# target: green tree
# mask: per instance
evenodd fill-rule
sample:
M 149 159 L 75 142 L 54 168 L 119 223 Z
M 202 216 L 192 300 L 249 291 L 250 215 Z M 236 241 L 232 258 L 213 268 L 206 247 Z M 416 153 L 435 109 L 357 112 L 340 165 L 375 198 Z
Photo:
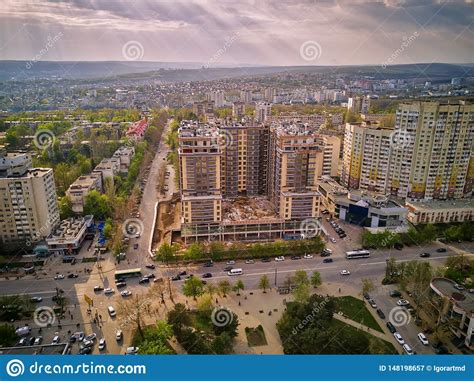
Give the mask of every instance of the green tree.
M 310 282 L 306 271 L 304 270 L 297 270 L 294 275 L 293 277 L 293 281 L 294 283 L 297 287 L 301 285 L 308 285 Z
M 74 213 L 72 209 L 72 203 L 69 197 L 65 196 L 60 199 L 58 205 L 59 203 L 59 208 L 60 216 L 61 220 L 69 218 L 74 216 Z
M 375 289 L 374 285 L 371 279 L 367 278 L 362 278 L 362 293 L 369 293 Z
M 199 295 L 200 297 L 204 292 L 204 286 L 203 281 L 196 277 L 189 277 L 184 283 L 182 288 L 183 292 L 184 295 L 188 297 L 192 297 L 195 301 Z
M 321 285 L 322 281 L 321 279 L 321 275 L 319 272 L 315 271 L 314 271 L 311 276 L 310 282 L 313 287 L 316 288 Z
M 175 253 L 175 251 L 173 247 L 167 243 L 163 243 L 158 250 L 156 254 L 156 259 L 162 261 L 162 262 L 167 264 L 174 259 Z
M 92 214 L 96 218 L 100 220 L 104 220 L 109 217 L 110 217 L 112 212 L 112 208 L 106 195 L 100 194 L 97 190 L 93 190 L 87 194 L 85 201 L 83 214 L 85 215 Z
M 185 259 L 190 260 L 198 260 L 203 258 L 205 253 L 204 247 L 201 243 L 195 242 L 187 249 L 184 255 Z
M 223 296 L 224 298 L 230 292 L 232 288 L 230 282 L 226 280 L 223 280 L 218 283 L 218 288 L 219 294 Z
M 269 287 L 269 285 L 270 285 L 268 276 L 265 274 L 260 278 L 259 283 L 259 288 L 263 290 L 263 293 L 266 293 L 266 291 Z
M 154 327 L 151 327 L 144 330 L 144 337 L 139 346 L 139 354 L 172 354 L 174 353 L 170 348 L 167 343 L 173 334 L 172 328 L 169 324 L 164 321 L 158 321 Z
M 12 346 L 15 344 L 19 337 L 16 333 L 15 328 L 13 325 L 4 323 L 6 324 L 0 324 L 0 347 L 7 347 Z
M 240 279 L 238 279 L 233 288 L 237 295 L 238 296 L 240 295 L 240 291 L 243 290 L 244 290 L 245 287 L 243 281 Z
M 310 292 L 309 285 L 308 283 L 300 283 L 293 289 L 292 293 L 295 301 L 298 302 L 304 302 L 308 300 L 310 296 Z

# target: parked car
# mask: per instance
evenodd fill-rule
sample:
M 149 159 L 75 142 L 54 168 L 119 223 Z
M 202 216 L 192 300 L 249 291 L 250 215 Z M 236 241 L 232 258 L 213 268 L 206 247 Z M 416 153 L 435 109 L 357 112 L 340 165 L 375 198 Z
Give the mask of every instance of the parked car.
M 234 265 L 236 262 L 234 260 L 230 260 L 225 263 L 228 265 Z
M 126 350 L 125 354 L 128 355 L 134 355 L 138 352 L 139 348 L 137 347 L 135 347 L 131 346 L 133 347 L 128 347 Z
M 394 297 L 401 297 L 401 292 L 397 290 L 392 290 L 389 292 L 389 296 Z
M 147 268 L 150 269 L 155 269 L 155 265 L 153 264 L 148 264 L 144 266 Z
M 277 262 L 281 262 L 285 260 L 285 257 L 283 256 L 279 256 L 275 258 L 276 263 Z
M 314 256 L 310 254 L 306 254 L 302 257 L 305 259 L 312 259 L 313 257 Z
M 127 297 L 133 294 L 132 293 L 132 292 L 128 290 L 125 290 L 120 293 L 122 297 Z
M 429 342 L 427 338 L 424 334 L 424 333 L 419 332 L 417 336 L 421 343 L 426 346 L 427 345 L 429 345 Z
M 458 290 L 461 291 L 463 291 L 465 289 L 464 286 L 463 286 L 459 284 L 455 283 L 453 287 Z
M 330 237 L 330 241 L 333 243 L 336 243 L 336 239 L 332 237 Z
M 208 267 L 213 267 L 213 262 L 211 261 L 209 262 L 204 263 L 203 267 L 210 268 Z
M 333 259 L 331 258 L 325 258 L 323 261 L 323 263 L 332 263 L 333 261 Z
M 363 295 L 364 299 L 368 300 L 371 299 L 369 294 L 366 292 L 364 292 Z
M 122 288 L 127 286 L 126 282 L 118 282 L 117 284 L 116 282 L 116 287 L 118 288 Z
M 233 266 L 227 266 L 225 267 L 224 267 L 223 271 L 226 272 L 227 272 L 233 269 Z
M 105 288 L 104 290 L 104 294 L 106 294 L 106 295 L 115 293 L 115 290 L 111 288 Z
M 369 299 L 368 302 L 372 308 L 376 309 L 377 308 L 377 304 L 376 303 L 373 299 Z
M 36 339 L 33 335 L 32 337 L 29 338 L 28 342 L 29 346 L 33 346 Z
M 399 251 L 403 249 L 403 247 L 404 247 L 402 243 L 398 243 L 398 242 L 394 244 L 394 248 L 397 250 L 399 250 Z
M 139 280 L 139 284 L 149 283 L 150 279 L 147 277 L 143 277 Z
M 204 273 L 202 276 L 202 278 L 211 278 L 212 277 L 212 273 Z
M 376 311 L 379 316 L 381 319 L 385 319 L 385 315 L 383 311 L 382 311 L 379 307 Z
M 393 334 L 398 343 L 402 345 L 405 344 L 403 337 L 398 332 L 394 332 Z
M 116 340 L 119 341 L 123 339 L 123 331 L 119 329 L 119 330 L 116 331 Z
M 261 262 L 267 263 L 265 262 L 271 262 L 271 258 L 267 257 L 263 258 L 262 258 Z
M 401 299 L 397 301 L 397 305 L 400 306 L 408 306 L 410 304 L 409 301 L 408 301 L 404 299 Z
M 406 354 L 409 355 L 413 355 L 414 353 L 412 349 L 409 345 L 405 343 L 404 345 L 403 343 L 403 348 Z
M 74 273 L 72 273 L 68 275 L 69 280 L 70 279 L 74 279 L 79 277 L 79 275 Z
M 58 275 L 54 276 L 54 280 L 61 280 L 65 278 L 63 274 L 56 274 Z
M 181 280 L 181 278 L 179 274 L 176 275 L 170 278 L 172 281 L 177 281 Z
M 53 337 L 52 344 L 59 344 L 60 342 L 61 341 L 59 336 L 57 335 Z
M 183 276 L 187 275 L 187 273 L 184 269 L 182 272 L 181 270 L 178 274 L 178 275 Z
M 245 262 L 245 264 L 253 264 L 256 262 L 252 259 L 247 259 Z
M 300 256 L 296 255 L 293 256 L 292 255 L 290 259 L 293 260 L 299 260 L 302 258 Z
M 105 289 L 101 286 L 99 285 L 95 285 L 93 290 L 95 291 L 93 292 L 99 292 Z
M 138 249 L 139 246 L 138 243 L 135 243 L 133 246 L 133 247 L 135 250 Z
M 392 334 L 396 332 L 396 328 L 395 327 L 391 322 L 387 322 L 386 325 L 389 330 Z
M 97 337 L 97 334 L 95 333 L 93 333 L 85 337 L 84 338 L 85 341 L 95 341 Z
M 346 270 L 342 270 L 340 273 L 340 275 L 350 275 L 350 271 Z
M 98 347 L 99 351 L 101 351 L 105 349 L 106 347 L 106 340 L 103 338 L 102 337 L 99 341 L 99 343 Z
M 43 339 L 43 337 L 41 336 L 37 336 L 39 337 L 36 337 L 34 341 L 34 345 L 40 345 L 42 343 Z

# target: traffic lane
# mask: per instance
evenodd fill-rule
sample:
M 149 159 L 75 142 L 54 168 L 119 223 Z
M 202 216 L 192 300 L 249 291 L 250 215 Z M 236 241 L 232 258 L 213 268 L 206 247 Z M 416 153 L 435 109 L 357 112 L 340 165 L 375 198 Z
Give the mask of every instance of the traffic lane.
M 386 286 L 378 287 L 372 292 L 370 294 L 378 306 L 385 313 L 386 317 L 385 323 L 391 320 L 397 330 L 401 335 L 406 343 L 416 352 L 419 354 L 433 354 L 434 352 L 430 345 L 426 346 L 419 341 L 417 334 L 422 331 L 421 328 L 416 325 L 412 316 L 406 308 L 397 306 L 397 301 L 402 298 L 389 296 L 389 290 L 397 290 L 397 285 Z M 429 341 L 429 335 L 426 335 Z

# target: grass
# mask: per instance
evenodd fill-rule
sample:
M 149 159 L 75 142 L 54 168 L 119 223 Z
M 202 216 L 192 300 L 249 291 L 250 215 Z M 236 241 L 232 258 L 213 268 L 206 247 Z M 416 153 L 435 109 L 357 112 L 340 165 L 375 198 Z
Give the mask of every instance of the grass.
M 354 321 L 383 333 L 384 332 L 375 319 L 371 313 L 367 308 L 363 300 L 358 299 L 352 296 L 345 296 L 336 298 L 338 306 L 338 310 L 342 312 L 345 316 Z
M 245 330 L 246 335 L 249 347 L 258 346 L 263 346 L 268 344 L 265 335 L 263 327 L 260 325 L 255 328 L 246 327 Z
M 367 354 L 399 354 L 393 345 L 393 344 L 389 342 L 376 337 L 364 331 L 360 330 L 341 321 L 334 319 L 331 324 L 339 328 L 343 332 L 345 336 L 350 337 L 355 337 L 359 335 L 366 336 L 370 342 L 367 350 Z

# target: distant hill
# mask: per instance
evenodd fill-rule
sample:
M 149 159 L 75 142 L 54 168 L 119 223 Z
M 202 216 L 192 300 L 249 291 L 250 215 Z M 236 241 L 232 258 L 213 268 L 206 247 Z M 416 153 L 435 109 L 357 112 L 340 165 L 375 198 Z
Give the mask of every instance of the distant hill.
M 473 76 L 474 64 L 443 64 L 445 63 L 394 65 L 384 68 L 375 65 L 361 66 L 252 66 L 203 68 L 201 63 L 189 62 L 153 62 L 131 61 L 83 61 L 79 62 L 59 61 L 41 61 L 35 62 L 6 60 L 0 62 L 0 80 L 64 79 L 75 80 L 121 80 L 128 81 L 135 80 L 156 79 L 168 82 L 207 80 L 264 75 L 287 72 L 332 74 L 333 73 L 362 75 L 378 79 L 393 78 L 443 79 L 448 78 Z

